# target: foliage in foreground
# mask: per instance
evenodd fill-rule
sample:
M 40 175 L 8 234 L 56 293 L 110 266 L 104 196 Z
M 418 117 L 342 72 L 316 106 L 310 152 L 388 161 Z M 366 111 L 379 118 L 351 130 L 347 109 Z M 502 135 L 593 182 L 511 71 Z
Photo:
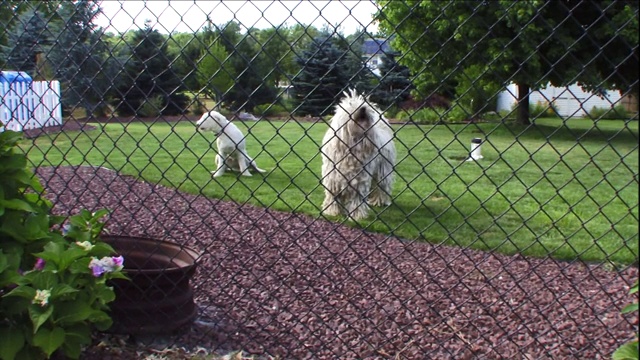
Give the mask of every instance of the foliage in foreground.
M 27 170 L 27 158 L 15 148 L 22 135 L 11 131 L 0 132 L 0 359 L 7 360 L 18 359 L 22 360 L 47 358 L 56 352 L 70 358 L 79 358 L 83 346 L 90 344 L 92 329 L 107 330 L 113 322 L 107 312 L 109 304 L 115 297 L 112 287 L 106 285 L 109 279 L 122 278 L 122 257 L 113 257 L 113 248 L 97 238 L 105 225 L 99 220 L 107 213 L 103 210 L 93 214 L 85 210 L 74 216 L 63 226 L 64 218 L 51 215 L 51 203 L 41 196 L 43 188 L 33 173 Z
M 626 343 L 620 347 L 613 353 L 612 358 L 614 360 L 636 360 L 640 358 L 639 345 L 639 336 L 637 332 L 635 340 L 630 341 Z M 622 310 L 622 314 L 625 314 L 634 312 L 638 313 L 638 303 L 637 301 L 628 305 Z M 629 292 L 632 295 L 638 292 L 639 283 L 637 279 L 635 283 L 631 288 Z

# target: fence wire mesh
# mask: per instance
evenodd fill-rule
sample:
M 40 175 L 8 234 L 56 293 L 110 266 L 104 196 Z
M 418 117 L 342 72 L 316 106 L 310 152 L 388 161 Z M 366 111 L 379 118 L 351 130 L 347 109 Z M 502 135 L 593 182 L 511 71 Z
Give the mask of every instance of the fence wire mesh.
M 2 131 L 20 130 L 26 138 L 19 144 L 60 216 L 108 208 L 105 231 L 141 243 L 141 238 L 165 240 L 197 252 L 196 270 L 186 287 L 181 276 L 139 291 L 129 299 L 129 321 L 120 332 L 98 332 L 81 357 L 214 358 L 240 351 L 235 357 L 298 359 L 526 359 L 609 358 L 615 349 L 636 336 L 637 314 L 621 314 L 638 271 L 638 2 L 634 1 L 338 1 L 128 2 L 60 1 L 1 1 L 0 45 Z M 12 85 L 33 83 L 56 91 L 58 103 Z M 125 254 L 125 262 L 154 263 L 154 251 L 137 258 Z M 45 105 L 50 115 L 36 118 L 29 106 Z M 0 239 L 11 235 L 0 228 Z

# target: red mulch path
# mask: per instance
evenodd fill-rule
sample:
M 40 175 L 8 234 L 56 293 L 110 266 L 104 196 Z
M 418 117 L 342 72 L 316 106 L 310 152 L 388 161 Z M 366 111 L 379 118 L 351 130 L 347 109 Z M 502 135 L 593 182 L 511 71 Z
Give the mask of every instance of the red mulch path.
M 179 334 L 155 339 L 153 344 L 162 343 L 195 351 L 200 347 L 212 352 L 241 350 L 258 358 L 271 356 L 290 359 L 606 359 L 622 343 L 633 338 L 637 323 L 637 315 L 620 315 L 621 308 L 637 298 L 628 295 L 628 286 L 639 276 L 636 266 L 615 272 L 604 266 L 511 256 L 400 240 L 309 217 L 207 198 L 140 181 L 104 168 L 84 167 L 41 167 L 36 170 L 59 214 L 75 214 L 82 208 L 93 210 L 108 208 L 113 210 L 106 226 L 111 233 L 167 239 L 189 246 L 203 253 L 193 282 L 199 314 L 194 325 Z M 84 359 L 137 359 L 146 345 L 117 338 L 111 345 L 98 342 L 84 352 Z

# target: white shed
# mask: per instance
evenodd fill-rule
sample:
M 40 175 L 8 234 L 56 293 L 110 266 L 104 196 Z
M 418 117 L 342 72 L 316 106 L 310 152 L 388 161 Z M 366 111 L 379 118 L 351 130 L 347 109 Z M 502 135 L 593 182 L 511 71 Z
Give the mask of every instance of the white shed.
M 543 89 L 531 92 L 529 99 L 530 104 L 540 103 L 546 105 L 551 102 L 561 116 L 566 117 L 582 117 L 594 107 L 610 109 L 620 103 L 621 95 L 619 91 L 611 90 L 606 91 L 604 95 L 584 91 L 579 85 L 575 84 L 561 88 L 550 86 L 550 85 Z M 517 102 L 518 90 L 516 84 L 511 84 L 507 88 L 498 95 L 497 106 L 497 111 L 511 110 Z

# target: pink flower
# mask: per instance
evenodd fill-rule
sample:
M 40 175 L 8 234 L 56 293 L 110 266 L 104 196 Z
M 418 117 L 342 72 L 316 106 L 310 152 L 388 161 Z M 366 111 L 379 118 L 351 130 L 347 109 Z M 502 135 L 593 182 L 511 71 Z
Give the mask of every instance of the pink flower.
M 124 258 L 121 256 L 116 257 L 104 257 L 100 259 L 93 257 L 88 267 L 92 270 L 93 277 L 100 277 L 102 274 L 121 270 L 123 267 Z
M 34 266 L 34 269 L 37 270 L 43 270 L 44 267 L 46 263 L 44 259 L 40 258 L 38 258 Z

